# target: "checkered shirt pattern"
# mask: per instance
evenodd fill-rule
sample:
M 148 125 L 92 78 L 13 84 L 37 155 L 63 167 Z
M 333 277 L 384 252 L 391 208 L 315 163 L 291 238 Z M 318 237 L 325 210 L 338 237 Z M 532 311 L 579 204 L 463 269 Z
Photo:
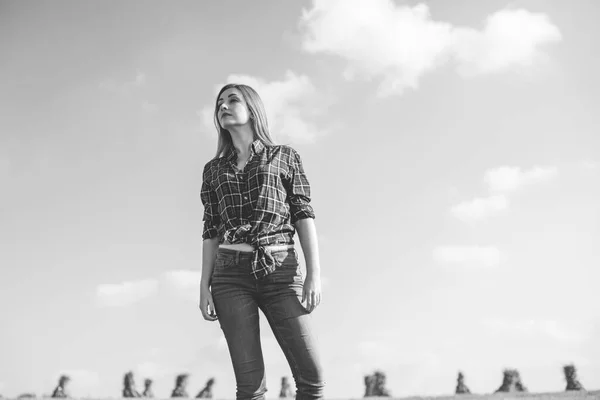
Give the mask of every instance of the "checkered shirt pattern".
M 299 155 L 293 148 L 285 145 L 265 145 L 260 139 L 252 142 L 250 158 L 243 170 L 237 170 L 237 154 L 233 149 L 226 155 L 210 161 L 204 166 L 201 199 L 204 206 L 204 220 L 203 239 L 219 237 L 219 244 L 226 242 L 232 244 L 247 243 L 255 246 L 252 268 L 252 275 L 257 279 L 266 276 L 276 268 L 275 261 L 267 247 L 271 245 L 294 244 L 293 237 L 295 233 L 294 223 L 305 218 L 315 218 L 314 210 L 310 204 L 310 186 Z

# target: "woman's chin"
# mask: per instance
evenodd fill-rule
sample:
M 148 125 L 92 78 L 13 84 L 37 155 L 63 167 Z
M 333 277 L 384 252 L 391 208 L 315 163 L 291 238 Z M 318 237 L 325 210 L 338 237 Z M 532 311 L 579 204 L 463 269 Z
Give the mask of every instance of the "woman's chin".
M 228 130 L 231 128 L 235 128 L 240 127 L 246 125 L 250 125 L 247 123 L 241 123 L 238 121 L 236 121 L 231 119 L 227 119 L 223 121 L 221 121 L 221 127 L 224 129 Z

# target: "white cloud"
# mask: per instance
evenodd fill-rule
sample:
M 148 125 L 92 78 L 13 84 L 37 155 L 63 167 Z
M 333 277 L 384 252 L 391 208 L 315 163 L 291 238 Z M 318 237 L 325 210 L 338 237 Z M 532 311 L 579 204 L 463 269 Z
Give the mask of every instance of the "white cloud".
M 324 134 L 323 130 L 317 128 L 310 120 L 325 109 L 325 99 L 318 96 L 316 89 L 310 79 L 305 75 L 298 75 L 291 71 L 287 71 L 283 80 L 269 82 L 256 77 L 245 75 L 231 75 L 227 77 L 226 82 L 215 86 L 215 96 L 225 83 L 237 83 L 249 85 L 258 92 L 265 106 L 270 130 L 275 141 L 288 140 L 297 143 L 307 143 L 314 142 L 319 134 Z M 217 134 L 213 121 L 214 105 L 211 103 L 198 112 L 204 126 L 210 133 Z
M 484 73 L 500 72 L 515 67 L 531 66 L 541 55 L 540 46 L 561 40 L 561 34 L 546 15 L 533 13 L 520 9 L 503 9 L 487 17 L 483 30 L 464 27 L 456 27 L 449 23 L 433 20 L 428 6 L 422 3 L 414 6 L 396 4 L 391 0 L 313 0 L 311 9 L 303 12 L 301 24 L 304 35 L 303 48 L 310 53 L 321 53 L 337 55 L 348 62 L 344 75 L 348 80 L 360 77 L 368 79 L 377 78 L 382 80 L 378 91 L 381 96 L 400 92 L 407 88 L 417 89 L 421 76 L 454 59 L 460 72 L 464 76 Z
M 507 194 L 515 191 L 524 186 L 550 181 L 558 174 L 558 167 L 545 167 L 535 166 L 527 170 L 523 170 L 519 167 L 509 166 L 500 166 L 486 171 L 484 175 L 484 182 L 490 195 L 486 197 L 478 197 L 471 200 L 462 202 L 452 207 L 450 211 L 457 218 L 464 221 L 474 221 L 482 219 L 500 211 L 505 210 L 509 207 L 509 202 Z
M 503 9 L 487 17 L 483 31 L 466 28 L 457 29 L 454 48 L 455 56 L 459 64 L 459 72 L 463 75 L 474 75 L 499 72 L 516 67 L 530 67 L 543 58 L 543 54 L 539 48 L 543 45 L 560 41 L 562 37 L 558 28 L 552 23 L 547 15 L 539 13 L 532 13 L 523 9 Z
M 458 264 L 462 266 L 479 267 L 495 267 L 499 265 L 502 260 L 501 252 L 495 247 L 491 246 L 473 246 L 450 245 L 446 246 L 440 246 L 434 249 L 433 256 L 435 261 L 444 264 Z
M 97 286 L 96 293 L 97 302 L 99 306 L 108 307 L 118 307 L 130 305 L 140 301 L 156 293 L 158 286 L 158 281 L 154 279 L 145 279 L 147 280 L 129 281 L 116 284 L 102 284 Z
M 199 301 L 199 295 L 201 276 L 201 271 L 191 270 L 176 270 L 172 271 L 164 272 L 164 279 L 179 295 L 195 301 Z
M 508 199 L 502 195 L 496 195 L 482 198 L 476 198 L 470 201 L 466 201 L 458 204 L 452 207 L 451 212 L 455 217 L 464 221 L 473 221 L 482 219 L 499 211 L 507 209 L 509 204 Z
M 496 193 L 509 192 L 514 191 L 523 186 L 548 181 L 556 176 L 558 171 L 556 167 L 542 167 L 536 166 L 528 170 L 522 170 L 518 167 L 503 166 L 486 171 L 484 180 L 490 192 Z

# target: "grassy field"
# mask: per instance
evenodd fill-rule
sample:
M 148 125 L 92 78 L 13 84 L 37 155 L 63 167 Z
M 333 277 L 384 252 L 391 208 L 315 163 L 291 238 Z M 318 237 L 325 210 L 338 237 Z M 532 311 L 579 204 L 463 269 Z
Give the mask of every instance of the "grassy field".
M 470 394 L 447 396 L 419 396 L 403 397 L 402 400 L 487 400 L 507 400 L 511 399 L 530 400 L 568 400 L 572 399 L 579 400 L 600 400 L 600 390 L 595 391 L 581 391 L 545 393 L 507 393 L 485 394 Z
M 512 400 L 510 399 L 520 400 L 600 400 L 600 389 L 593 391 L 580 391 L 563 392 L 541 393 L 506 393 L 484 394 L 470 394 L 443 396 L 416 396 L 396 398 L 392 397 L 386 398 L 380 398 L 387 400 Z M 113 397 L 109 398 L 93 398 L 88 397 L 84 398 L 72 398 L 69 400 L 114 400 L 119 399 Z M 327 399 L 330 400 L 354 400 L 365 399 L 362 397 L 345 399 Z M 13 398 L 3 396 L 2 400 L 13 400 Z M 173 400 L 169 398 L 162 399 L 156 398 L 152 400 Z M 213 400 L 232 400 L 230 399 L 224 399 L 216 398 Z M 48 397 L 38 397 L 35 399 L 45 399 Z M 376 399 L 374 396 L 368 399 Z

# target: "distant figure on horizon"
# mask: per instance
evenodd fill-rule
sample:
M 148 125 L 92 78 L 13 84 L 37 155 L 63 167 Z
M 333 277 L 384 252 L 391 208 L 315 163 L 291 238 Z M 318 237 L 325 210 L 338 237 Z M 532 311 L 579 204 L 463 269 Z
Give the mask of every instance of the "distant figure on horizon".
M 378 396 L 389 397 L 390 395 L 389 390 L 385 387 L 386 381 L 386 375 L 382 372 L 376 371 L 375 374 L 375 395 Z
M 298 398 L 322 399 L 325 384 L 318 343 L 311 314 L 320 305 L 322 294 L 321 270 L 315 214 L 311 201 L 311 189 L 300 154 L 289 145 L 276 144 L 272 139 L 263 102 L 254 88 L 244 84 L 228 83 L 222 87 L 215 98 L 213 115 L 217 136 L 216 156 L 204 164 L 200 194 L 204 209 L 203 220 L 202 269 L 199 307 L 205 320 L 218 321 L 225 337 L 236 381 L 236 398 L 264 398 L 267 380 L 260 340 L 260 311 L 264 314 L 286 357 L 294 379 Z M 303 251 L 305 269 L 301 268 L 301 259 L 296 249 L 295 234 Z M 246 49 L 230 48 L 241 57 Z
M 385 388 L 386 380 L 386 376 L 383 372 L 379 371 L 375 371 L 372 375 L 368 375 L 364 377 L 365 387 L 365 393 L 364 397 L 374 397 L 372 396 L 381 397 L 389 397 L 390 395 L 389 391 Z
M 186 390 L 189 375 L 187 374 L 181 374 L 176 377 L 175 387 L 172 392 L 171 397 L 183 397 L 185 398 L 190 397 L 189 396 Z
M 122 397 L 125 398 L 141 397 L 140 393 L 135 389 L 135 382 L 134 378 L 133 373 L 131 370 L 124 375 L 123 384 Z
M 456 394 L 469 394 L 471 393 L 469 389 L 464 382 L 464 376 L 463 374 L 460 370 L 458 373 L 456 390 L 455 391 Z
M 567 382 L 566 391 L 576 391 L 585 390 L 583 386 L 579 381 L 577 375 L 577 371 L 574 365 L 570 364 L 563 367 L 563 371 Z
M 281 378 L 281 386 L 279 396 L 280 399 L 287 398 L 293 398 L 295 397 L 290 384 L 287 376 L 286 378 L 285 376 Z
M 197 394 L 196 398 L 213 398 L 212 388 L 215 382 L 214 378 L 210 378 L 207 382 L 204 388 Z
M 373 396 L 374 382 L 374 377 L 371 375 L 365 375 L 364 378 L 365 390 L 364 397 L 369 397 Z
M 66 375 L 61 375 L 59 379 L 57 387 L 54 390 L 51 396 L 53 398 L 66 398 L 70 397 L 66 389 L 67 386 L 70 381 L 70 377 Z
M 504 373 L 502 385 L 494 393 L 503 392 L 527 392 L 527 388 L 522 384 L 520 374 L 517 369 L 506 369 L 502 372 Z
M 153 382 L 152 379 L 145 379 L 144 382 L 144 386 L 145 386 L 144 390 L 142 394 L 142 397 L 150 398 L 154 398 L 152 387 Z

